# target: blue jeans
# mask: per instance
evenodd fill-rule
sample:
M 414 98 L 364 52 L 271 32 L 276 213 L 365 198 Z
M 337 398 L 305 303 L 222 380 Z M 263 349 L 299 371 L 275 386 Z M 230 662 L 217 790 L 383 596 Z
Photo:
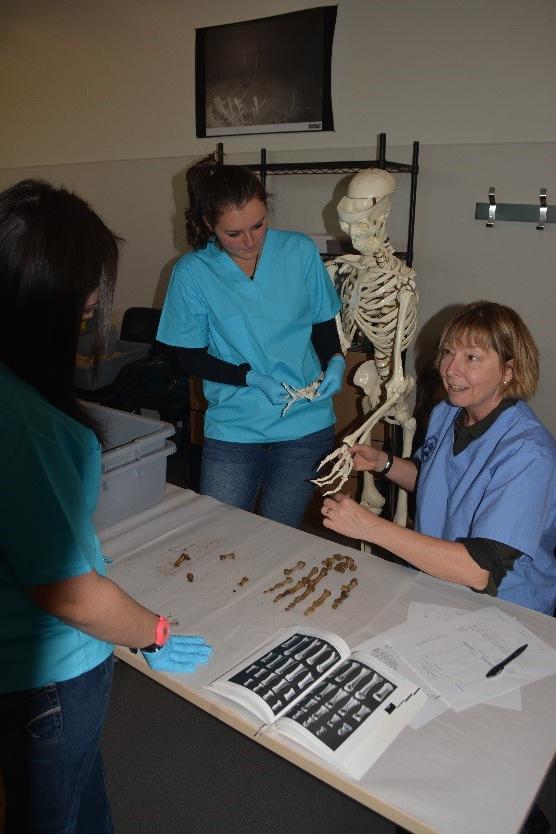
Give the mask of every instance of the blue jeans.
M 93 669 L 70 680 L 24 691 L 0 694 L 0 704 L 4 726 L 0 748 L 0 765 L 3 771 L 6 797 L 6 821 L 5 834 L 92 834 L 113 834 L 110 808 L 107 797 L 99 745 L 101 733 L 106 717 L 112 677 L 113 658 L 111 657 Z
M 265 443 L 235 443 L 206 438 L 203 450 L 200 494 L 208 495 L 220 501 L 252 512 L 260 492 L 260 515 L 293 527 L 298 527 L 314 491 L 314 486 L 309 479 L 316 477 L 316 468 L 323 457 L 331 451 L 334 441 L 334 428 L 333 426 L 294 440 Z

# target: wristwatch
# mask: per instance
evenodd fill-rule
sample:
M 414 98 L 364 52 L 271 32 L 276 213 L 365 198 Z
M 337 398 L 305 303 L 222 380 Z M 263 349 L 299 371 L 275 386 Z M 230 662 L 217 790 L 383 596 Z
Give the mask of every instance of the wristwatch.
M 378 474 L 385 476 L 389 472 L 393 465 L 394 461 L 394 454 L 390 451 L 386 453 L 387 455 L 387 461 L 384 467 Z
M 160 651 L 166 643 L 170 634 L 170 622 L 164 617 L 159 615 L 156 632 L 155 642 L 140 649 L 141 652 L 146 652 L 150 653 Z M 137 653 L 138 649 L 130 648 L 131 653 Z

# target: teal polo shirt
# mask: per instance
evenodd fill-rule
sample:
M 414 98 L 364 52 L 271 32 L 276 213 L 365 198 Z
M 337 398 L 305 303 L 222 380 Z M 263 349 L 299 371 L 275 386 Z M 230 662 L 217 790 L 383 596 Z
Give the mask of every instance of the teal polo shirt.
M 107 658 L 112 651 L 112 645 L 96 639 L 42 611 L 25 592 L 26 587 L 54 582 L 90 572 L 105 574 L 104 560 L 91 518 L 97 501 L 100 479 L 100 450 L 98 440 L 92 431 L 53 407 L 31 386 L 26 384 L 0 362 L 0 469 L 3 486 L 0 504 L 0 692 L 18 691 L 70 679 L 90 670 Z
M 166 344 L 187 348 L 207 347 L 211 355 L 236 365 L 247 363 L 255 370 L 298 388 L 309 384 L 321 373 L 321 366 L 311 341 L 312 325 L 332 319 L 340 310 L 340 302 L 315 245 L 307 236 L 300 233 L 268 229 L 253 280 L 248 278 L 230 256 L 213 241 L 209 241 L 206 248 L 189 253 L 180 259 L 174 268 L 164 305 L 157 338 Z M 233 442 L 267 442 L 297 439 L 332 425 L 335 419 L 331 397 L 313 402 L 304 400 L 294 403 L 282 417 L 282 406 L 272 405 L 259 389 L 248 387 L 240 387 L 204 380 L 203 386 L 208 405 L 205 420 L 205 437 Z

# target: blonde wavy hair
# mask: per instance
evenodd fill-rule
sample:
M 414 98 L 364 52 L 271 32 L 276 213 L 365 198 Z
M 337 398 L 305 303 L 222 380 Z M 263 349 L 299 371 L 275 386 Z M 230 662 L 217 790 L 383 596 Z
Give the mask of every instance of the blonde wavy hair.
M 456 344 L 472 344 L 485 349 L 492 348 L 498 355 L 502 366 L 512 359 L 512 378 L 501 392 L 504 398 L 528 399 L 535 393 L 539 378 L 539 351 L 529 330 L 518 314 L 511 308 L 492 302 L 482 300 L 468 304 L 448 322 L 441 335 L 436 356 L 436 367 L 439 367 L 444 348 Z

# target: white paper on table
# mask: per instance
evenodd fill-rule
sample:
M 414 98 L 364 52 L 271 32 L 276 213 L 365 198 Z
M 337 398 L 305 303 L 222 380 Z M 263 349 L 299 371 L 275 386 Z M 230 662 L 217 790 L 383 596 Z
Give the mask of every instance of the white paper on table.
M 357 650 L 363 651 L 380 660 L 386 665 L 418 685 L 428 696 L 428 701 L 412 720 L 410 726 L 416 729 L 446 711 L 450 707 L 435 690 L 431 688 L 426 679 L 420 675 L 404 661 L 399 652 L 389 641 L 389 637 L 393 634 L 403 632 L 403 626 L 399 626 L 365 641 L 358 645 Z
M 413 632 L 415 623 L 421 623 L 423 626 L 430 622 L 449 621 L 470 614 L 469 610 L 456 608 L 435 604 L 419 602 L 410 602 L 406 622 L 412 628 L 407 630 Z
M 556 652 L 514 619 L 493 606 L 437 623 L 433 622 L 421 629 L 413 629 L 412 633 L 398 634 L 391 638 L 394 647 L 413 670 L 426 682 L 425 691 L 436 690 L 455 710 L 460 711 L 480 702 L 486 701 L 556 672 Z M 486 672 L 525 642 L 529 647 L 499 675 L 487 679 Z
M 452 621 L 469 614 L 467 610 L 426 603 L 410 602 L 407 621 L 361 643 L 357 648 L 366 651 L 381 659 L 392 668 L 415 682 L 428 694 L 429 700 L 425 707 L 416 715 L 410 725 L 414 729 L 420 728 L 450 708 L 450 706 L 430 684 L 428 680 L 422 676 L 401 657 L 399 650 L 393 645 L 392 637 L 413 634 L 416 628 L 425 627 L 427 624 Z M 521 711 L 521 695 L 518 688 L 500 695 L 494 695 L 484 701 L 491 706 Z

